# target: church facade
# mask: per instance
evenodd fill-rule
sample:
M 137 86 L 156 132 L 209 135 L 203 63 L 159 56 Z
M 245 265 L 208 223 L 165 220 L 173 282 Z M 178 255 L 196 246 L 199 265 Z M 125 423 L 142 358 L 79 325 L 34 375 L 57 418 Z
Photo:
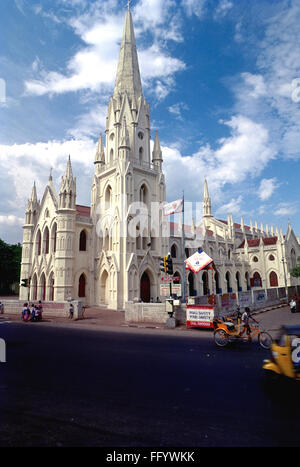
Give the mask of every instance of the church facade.
M 26 288 L 20 287 L 20 300 L 64 301 L 70 298 L 79 299 L 89 305 L 105 305 L 112 309 L 124 309 L 126 302 L 135 300 L 154 301 L 160 296 L 161 273 L 160 268 L 160 258 L 170 252 L 174 262 L 174 272 L 181 283 L 186 279 L 188 295 L 202 295 L 235 292 L 257 288 L 283 287 L 296 284 L 289 272 L 300 255 L 300 244 L 290 225 L 285 236 L 281 231 L 251 225 L 236 224 L 230 215 L 226 221 L 213 218 L 207 182 L 204 182 L 203 203 L 203 218 L 200 226 L 185 227 L 185 243 L 182 243 L 181 230 L 164 218 L 161 208 L 166 200 L 166 189 L 161 148 L 157 132 L 155 133 L 153 150 L 150 151 L 151 130 L 150 121 L 150 107 L 143 95 L 131 12 L 128 8 L 126 14 L 114 92 L 109 101 L 106 122 L 105 139 L 100 135 L 97 146 L 94 164 L 94 174 L 91 185 L 91 206 L 76 205 L 76 179 L 72 170 L 71 157 L 67 162 L 58 194 L 50 176 L 41 201 L 38 200 L 35 184 L 27 204 L 23 238 L 21 277 L 30 279 L 29 296 Z M 217 269 L 212 277 L 205 271 L 196 276 L 183 270 L 183 258 L 192 254 L 200 245 L 213 259 Z

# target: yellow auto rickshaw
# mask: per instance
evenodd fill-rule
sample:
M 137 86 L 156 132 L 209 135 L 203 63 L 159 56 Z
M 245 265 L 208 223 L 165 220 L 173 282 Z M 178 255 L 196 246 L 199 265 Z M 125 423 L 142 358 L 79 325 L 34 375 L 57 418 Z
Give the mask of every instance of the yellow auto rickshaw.
M 274 339 L 270 349 L 271 353 L 271 358 L 263 361 L 263 369 L 267 378 L 275 379 L 282 376 L 295 381 L 300 380 L 300 324 L 298 325 L 287 325 L 283 326 L 277 339 Z

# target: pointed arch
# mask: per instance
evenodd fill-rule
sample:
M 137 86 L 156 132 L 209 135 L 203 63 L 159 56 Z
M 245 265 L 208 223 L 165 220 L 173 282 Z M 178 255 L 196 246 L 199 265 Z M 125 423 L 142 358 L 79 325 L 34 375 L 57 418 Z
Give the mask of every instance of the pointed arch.
M 87 234 L 85 229 L 84 229 L 80 232 L 79 241 L 79 251 L 86 251 L 87 249 Z
M 34 273 L 31 280 L 30 289 L 30 296 L 33 301 L 37 300 L 37 275 L 38 274 Z
M 49 301 L 54 301 L 54 273 L 53 270 L 50 274 L 48 284 L 49 282 Z
M 203 290 L 203 295 L 209 295 L 209 282 L 208 275 L 207 271 L 204 271 L 202 274 Z
M 46 277 L 44 272 L 43 272 L 40 278 L 40 300 L 45 301 L 46 297 Z
M 52 227 L 51 232 L 51 250 L 54 254 L 56 252 L 57 236 L 57 223 L 55 222 Z
M 232 292 L 231 279 L 231 275 L 229 271 L 227 271 L 225 275 L 226 286 L 226 290 L 227 292 L 228 293 Z
M 42 243 L 41 232 L 39 228 L 36 236 L 36 254 L 39 256 L 41 253 L 41 247 Z
M 49 252 L 49 247 L 50 239 L 49 230 L 48 226 L 46 226 L 43 233 L 43 252 L 44 254 L 48 254 Z
M 79 278 L 78 285 L 78 297 L 80 298 L 84 298 L 86 295 L 86 277 L 84 273 L 82 273 Z
M 278 287 L 278 277 L 275 271 L 271 271 L 271 273 L 269 275 L 269 279 L 270 287 Z

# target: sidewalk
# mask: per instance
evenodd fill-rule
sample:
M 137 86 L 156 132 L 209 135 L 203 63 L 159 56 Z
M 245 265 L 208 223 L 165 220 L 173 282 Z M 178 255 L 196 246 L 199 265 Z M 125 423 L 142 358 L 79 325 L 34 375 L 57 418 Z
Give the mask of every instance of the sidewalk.
M 76 327 L 83 327 L 85 328 L 118 330 L 125 329 L 154 329 L 166 330 L 172 332 L 176 330 L 181 331 L 187 331 L 191 332 L 194 328 L 187 328 L 186 325 L 180 325 L 173 329 L 168 328 L 166 324 L 145 322 L 144 323 L 138 322 L 140 323 L 125 322 L 125 313 L 121 311 L 117 311 L 106 308 L 96 307 L 87 307 L 84 312 L 84 318 L 79 320 L 73 320 L 66 317 L 53 316 L 51 313 L 43 313 L 43 322 L 38 324 L 44 323 L 45 325 L 49 324 Z M 7 313 L 0 315 L 0 320 L 5 320 L 21 322 L 20 316 Z M 274 305 L 274 306 L 255 311 L 253 314 L 260 314 L 280 308 L 286 307 L 288 305 Z

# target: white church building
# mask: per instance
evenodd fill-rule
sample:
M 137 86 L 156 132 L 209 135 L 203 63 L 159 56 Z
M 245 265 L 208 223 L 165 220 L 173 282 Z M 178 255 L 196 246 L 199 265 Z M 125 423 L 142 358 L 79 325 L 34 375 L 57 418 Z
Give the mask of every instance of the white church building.
M 250 289 L 286 287 L 298 283 L 291 276 L 289 272 L 300 255 L 300 243 L 289 224 L 286 234 L 277 228 L 259 227 L 256 222 L 245 225 L 242 218 L 238 225 L 230 215 L 225 221 L 213 217 L 207 181 L 203 188 L 203 218 L 200 226 L 185 226 L 185 252 L 183 246 L 180 228 L 164 218 L 161 207 L 166 200 L 166 189 L 161 148 L 157 132 L 155 132 L 153 152 L 150 151 L 151 128 L 150 121 L 150 107 L 143 95 L 131 11 L 127 9 L 114 90 L 108 105 L 106 121 L 105 141 L 101 134 L 97 146 L 94 164 L 94 174 L 91 184 L 91 206 L 76 205 L 76 178 L 73 173 L 70 156 L 57 194 L 51 176 L 40 202 L 34 185 L 27 205 L 23 239 L 21 278 L 30 279 L 29 300 L 64 301 L 70 298 L 82 300 L 87 305 L 105 305 L 112 309 L 124 309 L 126 302 L 135 300 L 154 301 L 160 296 L 161 273 L 160 258 L 170 252 L 173 258 L 173 268 L 181 283 L 186 276 L 188 295 L 204 295 L 246 291 Z M 189 257 L 200 245 L 214 261 L 216 269 L 212 275 L 206 271 L 195 274 L 183 270 L 183 256 Z M 20 286 L 20 300 L 28 300 L 28 290 Z

